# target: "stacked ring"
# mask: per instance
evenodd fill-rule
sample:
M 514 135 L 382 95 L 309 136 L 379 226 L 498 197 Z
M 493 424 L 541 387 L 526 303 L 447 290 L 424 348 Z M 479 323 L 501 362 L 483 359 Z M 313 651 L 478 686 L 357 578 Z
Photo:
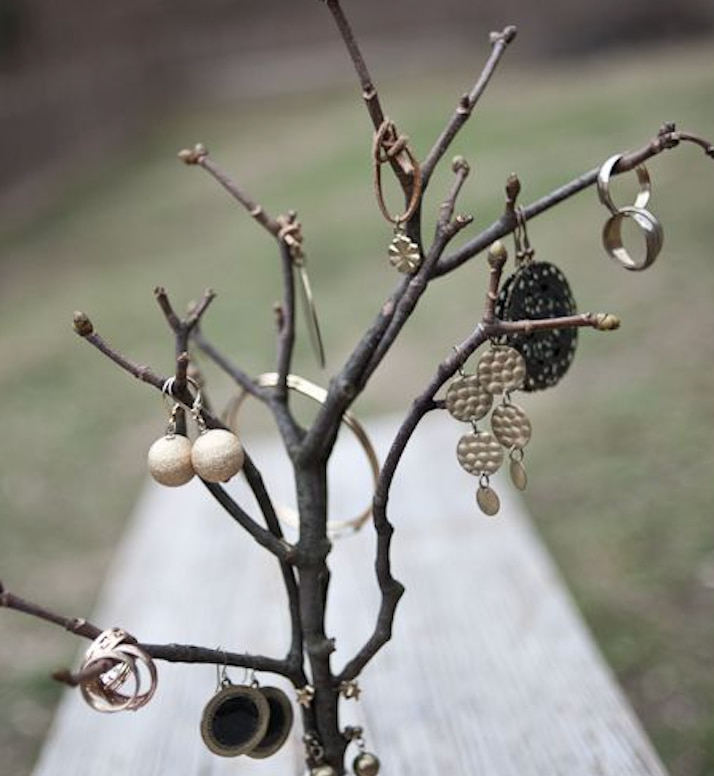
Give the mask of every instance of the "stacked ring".
M 80 673 L 91 673 L 92 668 L 105 661 L 111 661 L 112 665 L 97 675 L 80 682 L 80 690 L 85 701 L 96 711 L 111 713 L 126 710 L 136 710 L 147 704 L 154 695 L 157 684 L 157 671 L 152 659 L 136 642 L 133 636 L 119 628 L 112 628 L 101 633 L 90 646 L 81 665 Z M 137 663 L 142 664 L 148 672 L 150 681 L 148 689 L 142 692 L 142 677 Z M 133 678 L 133 689 L 129 694 L 123 693 L 130 678 Z
M 380 467 L 377 455 L 363 426 L 350 412 L 344 412 L 341 421 L 354 435 L 366 455 L 375 487 L 378 482 Z M 357 532 L 365 524 L 372 514 L 371 504 L 352 519 L 328 521 L 328 536 L 334 538 Z M 297 375 L 289 374 L 287 378 L 287 388 L 316 402 L 322 404 L 328 395 L 326 390 Z M 234 429 L 236 424 L 237 416 L 244 401 L 249 394 L 242 390 L 229 404 L 224 414 L 228 427 Z M 278 518 L 284 523 L 293 527 L 299 527 L 299 515 L 295 508 L 284 505 L 276 504 L 275 508 Z M 263 388 L 272 388 L 278 385 L 278 373 L 264 373 L 255 378 L 256 385 Z
M 597 178 L 597 190 L 600 201 L 612 214 L 604 226 L 602 236 L 604 248 L 609 255 L 624 268 L 631 271 L 641 271 L 650 266 L 660 253 L 663 243 L 663 231 L 659 221 L 646 207 L 651 197 L 651 183 L 649 174 L 643 163 L 635 168 L 640 188 L 632 206 L 617 207 L 610 194 L 609 185 L 612 172 L 623 155 L 618 153 L 607 159 L 599 170 Z M 625 219 L 631 219 L 643 232 L 646 244 L 645 256 L 639 260 L 634 260 L 624 246 L 622 236 L 622 225 Z

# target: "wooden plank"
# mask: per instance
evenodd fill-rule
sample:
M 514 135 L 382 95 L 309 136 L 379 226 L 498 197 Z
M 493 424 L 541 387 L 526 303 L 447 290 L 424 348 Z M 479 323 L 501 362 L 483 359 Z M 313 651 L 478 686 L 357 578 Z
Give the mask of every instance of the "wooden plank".
M 475 481 L 458 467 L 453 452 L 461 428 L 448 418 L 427 418 L 406 456 L 392 498 L 395 573 L 409 588 L 399 612 L 393 640 L 362 676 L 363 700 L 344 703 L 344 724 L 364 724 L 369 748 L 379 754 L 387 776 L 432 776 L 443 773 L 470 776 L 665 776 L 665 771 L 603 661 L 525 513 L 522 502 L 499 480 L 504 508 L 496 520 L 482 517 L 474 504 Z M 284 598 L 276 565 L 227 519 L 198 483 L 176 490 L 147 486 L 105 588 L 95 621 L 106 626 L 120 624 L 149 642 L 177 641 L 280 655 L 288 645 Z M 34 776 L 162 776 L 166 774 L 285 776 L 300 773 L 298 728 L 292 741 L 271 760 L 223 759 L 211 755 L 203 746 L 198 730 L 200 712 L 215 688 L 215 671 L 211 667 L 160 665 L 160 688 L 150 706 L 134 714 L 99 715 L 90 711 L 73 691 L 66 694 Z M 337 640 L 336 666 L 347 660 L 371 630 L 379 601 L 372 569 L 374 538 L 368 527 L 361 534 L 337 541 L 331 560 L 333 583 L 328 630 Z M 332 505 L 338 518 L 360 511 L 369 475 L 356 447 L 341 439 L 339 456 L 331 476 Z M 290 499 L 293 481 L 275 444 L 250 445 L 252 454 L 281 498 Z M 382 458 L 396 423 L 391 418 L 368 425 Z M 244 487 L 238 482 L 232 488 L 245 500 Z

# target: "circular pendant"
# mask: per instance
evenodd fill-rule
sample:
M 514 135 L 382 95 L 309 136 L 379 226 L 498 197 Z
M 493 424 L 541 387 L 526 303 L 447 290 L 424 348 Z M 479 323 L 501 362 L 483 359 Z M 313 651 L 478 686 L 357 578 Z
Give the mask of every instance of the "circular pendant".
M 531 437 L 532 429 L 531 424 L 523 409 L 513 403 L 504 403 L 495 408 L 491 416 L 491 424 L 494 435 L 503 446 L 508 449 L 526 447 Z
M 155 441 L 148 451 L 147 460 L 149 471 L 154 480 L 168 487 L 178 487 L 190 481 L 194 475 L 194 470 L 191 459 L 191 441 L 184 436 L 176 434 L 169 434 Z
M 262 739 L 252 750 L 246 753 L 251 759 L 263 759 L 269 757 L 280 749 L 288 738 L 293 722 L 293 712 L 291 704 L 286 694 L 280 689 L 276 687 L 259 687 L 258 689 L 268 703 L 269 709 L 269 717 L 267 729 Z
M 498 297 L 495 310 L 497 318 L 505 321 L 534 320 L 572 315 L 576 313 L 576 304 L 565 275 L 554 264 L 533 261 L 524 265 L 506 281 Z M 534 391 L 553 386 L 564 376 L 573 360 L 577 344 L 577 328 L 567 328 L 506 335 L 500 341 L 518 350 L 525 359 L 527 373 L 523 389 L 527 391 Z
M 460 464 L 467 472 L 477 476 L 484 474 L 493 474 L 499 469 L 503 461 L 503 450 L 499 442 L 491 433 L 484 431 L 479 431 L 463 435 L 457 444 L 457 457 Z
M 225 482 L 240 471 L 244 462 L 244 452 L 237 436 L 228 430 L 222 429 L 210 429 L 200 434 L 191 448 L 191 460 L 196 474 L 206 481 L 214 483 Z
M 219 691 L 209 702 L 203 712 L 201 723 L 201 734 L 205 744 L 213 753 L 224 757 L 237 756 L 249 752 L 259 744 L 267 731 L 269 720 L 269 703 L 258 689 L 240 685 L 228 685 Z
M 477 491 L 476 496 L 477 503 L 482 512 L 488 516 L 495 516 L 498 512 L 500 508 L 500 501 L 496 492 L 489 486 L 480 486 Z
M 446 410 L 457 420 L 464 422 L 469 422 L 483 418 L 490 410 L 493 400 L 493 396 L 482 388 L 478 375 L 465 375 L 456 379 L 450 384 L 445 397 Z
M 477 372 L 481 387 L 490 394 L 495 395 L 513 391 L 521 388 L 526 378 L 526 364 L 520 352 L 512 347 L 500 345 L 494 345 L 482 356 L 479 362 Z

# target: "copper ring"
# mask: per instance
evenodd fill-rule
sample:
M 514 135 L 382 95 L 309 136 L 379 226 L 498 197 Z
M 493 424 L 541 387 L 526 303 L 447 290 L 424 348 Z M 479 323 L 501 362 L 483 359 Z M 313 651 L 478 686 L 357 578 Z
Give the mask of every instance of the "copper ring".
M 148 653 L 139 646 L 133 636 L 121 628 L 113 628 L 104 631 L 93 641 L 86 654 L 80 670 L 85 671 L 95 663 L 107 659 L 115 660 L 116 665 L 93 679 L 81 684 L 84 699 L 94 708 L 101 711 L 137 710 L 150 701 L 156 690 L 158 677 L 155 665 Z M 145 666 L 149 674 L 150 686 L 145 692 L 141 692 L 141 678 L 137 665 L 137 660 Z M 120 692 L 130 676 L 134 677 L 134 691 L 130 696 Z
M 597 189 L 599 198 L 602 204 L 615 216 L 620 210 L 615 204 L 610 195 L 609 186 L 611 176 L 614 168 L 624 155 L 616 154 L 607 159 L 600 168 L 597 178 Z M 640 190 L 636 197 L 633 207 L 640 209 L 645 208 L 649 201 L 651 193 L 651 183 L 648 171 L 644 164 L 639 164 L 635 169 L 640 187 Z
M 364 428 L 351 412 L 345 412 L 340 420 L 353 434 L 366 455 L 375 487 L 377 485 L 380 472 L 379 460 L 372 444 Z M 369 519 L 372 513 L 372 504 L 352 519 L 329 521 L 327 527 L 328 535 L 333 538 L 357 532 Z M 320 404 L 324 403 L 327 397 L 327 390 L 297 375 L 287 374 L 287 388 Z M 229 404 L 225 413 L 226 425 L 235 431 L 237 416 L 244 401 L 250 395 L 243 389 Z M 280 504 L 275 504 L 276 514 L 281 521 L 295 528 L 299 528 L 299 514 L 295 508 Z M 255 378 L 256 385 L 262 388 L 275 388 L 278 383 L 278 373 L 264 373 Z
M 608 254 L 617 262 L 626 269 L 632 271 L 640 271 L 646 269 L 654 262 L 661 250 L 663 242 L 663 231 L 660 223 L 657 218 L 648 211 L 637 207 L 624 207 L 608 219 L 603 229 L 603 244 Z M 640 262 L 635 261 L 624 247 L 622 240 L 622 223 L 625 218 L 631 218 L 643 232 L 646 240 L 646 255 Z

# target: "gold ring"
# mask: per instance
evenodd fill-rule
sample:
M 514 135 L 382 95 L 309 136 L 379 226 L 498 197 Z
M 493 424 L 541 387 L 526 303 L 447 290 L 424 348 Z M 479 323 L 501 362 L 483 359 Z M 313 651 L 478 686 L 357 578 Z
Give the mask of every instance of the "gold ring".
M 366 455 L 375 487 L 378 481 L 380 470 L 379 459 L 364 428 L 351 412 L 345 412 L 340 420 L 354 435 Z M 372 504 L 355 517 L 349 520 L 329 521 L 327 527 L 328 535 L 333 538 L 357 532 L 372 515 Z M 289 374 L 287 378 L 287 388 L 320 404 L 325 402 L 327 395 L 326 390 L 297 375 Z M 237 416 L 244 401 L 249 394 L 244 389 L 230 403 L 225 413 L 226 423 L 230 428 L 235 429 Z M 295 528 L 299 528 L 299 515 L 296 509 L 285 505 L 277 504 L 275 506 L 277 516 L 282 522 Z M 278 373 L 264 373 L 255 378 L 256 385 L 262 388 L 275 388 L 278 383 Z
M 608 219 L 603 229 L 603 244 L 608 254 L 624 268 L 631 271 L 642 271 L 652 264 L 660 252 L 663 244 L 663 231 L 660 223 L 657 218 L 648 211 L 637 207 L 624 207 Z M 622 238 L 622 223 L 625 218 L 631 218 L 643 232 L 646 240 L 646 253 L 642 261 L 638 262 L 633 259 L 623 245 Z
M 153 660 L 136 642 L 133 636 L 121 628 L 113 628 L 104 631 L 93 641 L 86 653 L 81 667 L 81 671 L 85 671 L 101 660 L 113 660 L 115 665 L 96 677 L 81 683 L 80 687 L 84 698 L 91 707 L 98 711 L 111 712 L 126 710 L 136 710 L 147 704 L 156 691 L 158 676 Z M 137 665 L 137 660 L 145 666 L 149 674 L 150 686 L 145 692 L 141 692 L 141 677 Z M 134 691 L 130 696 L 120 692 L 131 675 L 134 679 Z
M 598 173 L 597 180 L 597 185 L 598 195 L 601 202 L 613 215 L 617 214 L 619 210 L 612 199 L 609 190 L 610 178 L 613 170 L 617 163 L 623 158 L 623 154 L 615 154 L 606 160 L 601 167 Z M 644 164 L 640 164 L 635 169 L 640 187 L 640 190 L 636 197 L 633 207 L 640 209 L 645 208 L 650 199 L 651 191 L 651 183 L 648 171 Z

